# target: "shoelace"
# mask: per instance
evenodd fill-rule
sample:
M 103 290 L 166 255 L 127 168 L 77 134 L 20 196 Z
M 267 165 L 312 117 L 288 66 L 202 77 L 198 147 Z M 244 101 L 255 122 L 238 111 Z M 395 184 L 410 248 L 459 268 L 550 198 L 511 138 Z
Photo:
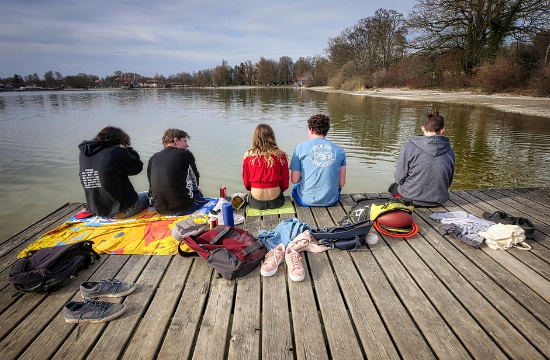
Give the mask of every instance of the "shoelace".
M 117 286 L 115 288 L 115 292 L 121 284 L 121 281 L 116 279 L 107 279 L 105 280 L 100 280 L 98 286 L 99 284 L 98 290 L 100 290 L 101 289 L 103 285 L 113 286 Z
M 273 262 L 274 264 L 278 264 L 278 261 L 276 252 L 274 250 L 269 252 L 266 256 L 266 261 L 264 262 Z
M 294 253 L 290 255 L 290 259 L 292 264 L 293 270 L 301 267 L 301 257 L 298 253 Z
M 103 309 L 107 303 L 107 302 L 102 301 L 95 299 L 85 298 L 84 301 L 85 305 L 82 306 L 82 308 L 86 308 L 88 306 L 99 309 Z M 77 328 L 77 332 L 76 336 L 75 341 L 78 340 L 80 333 L 80 322 L 82 315 L 83 311 L 80 311 L 79 316 L 78 314 Z

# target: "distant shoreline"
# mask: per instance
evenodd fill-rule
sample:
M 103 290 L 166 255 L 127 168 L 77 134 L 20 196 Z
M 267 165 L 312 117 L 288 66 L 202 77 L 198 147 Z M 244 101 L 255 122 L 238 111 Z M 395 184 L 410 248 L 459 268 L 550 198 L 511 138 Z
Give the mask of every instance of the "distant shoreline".
M 507 94 L 477 94 L 471 91 L 455 91 L 412 89 L 384 88 L 373 89 L 364 91 L 350 91 L 338 90 L 328 87 L 312 87 L 307 90 L 338 93 L 342 93 L 359 96 L 364 96 L 381 97 L 390 99 L 416 101 L 428 103 L 451 103 L 463 105 L 468 105 L 487 106 L 501 111 L 550 118 L 550 98 L 546 97 L 537 97 Z

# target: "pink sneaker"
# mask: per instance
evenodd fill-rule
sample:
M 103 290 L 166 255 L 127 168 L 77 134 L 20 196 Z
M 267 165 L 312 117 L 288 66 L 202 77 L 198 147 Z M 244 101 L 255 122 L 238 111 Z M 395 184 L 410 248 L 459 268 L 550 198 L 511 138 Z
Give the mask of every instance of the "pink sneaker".
M 293 281 L 300 281 L 304 280 L 305 276 L 305 270 L 302 264 L 302 258 L 299 253 L 295 251 L 292 247 L 287 247 L 285 254 L 285 260 L 287 267 L 289 278 Z
M 273 276 L 277 272 L 279 264 L 283 261 L 285 254 L 285 247 L 283 244 L 279 244 L 278 246 L 267 253 L 265 257 L 264 262 L 261 267 L 260 271 L 262 276 Z

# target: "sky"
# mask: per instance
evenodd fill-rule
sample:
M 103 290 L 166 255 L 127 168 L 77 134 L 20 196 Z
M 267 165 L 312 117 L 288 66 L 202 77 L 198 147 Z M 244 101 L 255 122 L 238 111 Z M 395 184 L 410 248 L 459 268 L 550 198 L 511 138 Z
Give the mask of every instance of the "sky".
M 345 29 L 356 25 L 360 19 L 372 16 L 378 8 L 398 11 L 406 17 L 412 10 L 416 0 L 387 0 L 383 2 L 364 0 L 276 0 L 272 1 L 252 0 L 146 0 L 3 0 L 0 6 L 0 78 L 11 77 L 15 74 L 22 76 L 37 73 L 41 79 L 48 70 L 58 71 L 64 76 L 82 73 L 106 77 L 119 70 L 151 77 L 157 74 L 167 76 L 183 72 L 189 73 L 218 66 L 225 60 L 232 67 L 248 60 L 256 63 L 262 57 L 278 61 L 281 56 L 290 56 L 295 62 L 300 57 L 323 55 L 329 39 L 337 36 Z

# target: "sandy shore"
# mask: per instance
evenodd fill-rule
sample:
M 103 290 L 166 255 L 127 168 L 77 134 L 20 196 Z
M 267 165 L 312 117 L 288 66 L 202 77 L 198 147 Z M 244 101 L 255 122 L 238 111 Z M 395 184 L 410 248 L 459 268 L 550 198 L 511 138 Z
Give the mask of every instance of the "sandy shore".
M 390 88 L 385 88 L 363 91 L 349 91 L 335 90 L 329 87 L 313 87 L 307 89 L 318 91 L 347 93 L 352 95 L 380 97 L 403 100 L 430 102 L 453 103 L 465 105 L 472 105 L 487 106 L 502 111 L 550 118 L 550 98 L 546 97 L 545 98 L 504 94 L 498 94 L 484 95 L 466 91 L 461 91 L 451 92 L 436 90 L 417 90 Z

